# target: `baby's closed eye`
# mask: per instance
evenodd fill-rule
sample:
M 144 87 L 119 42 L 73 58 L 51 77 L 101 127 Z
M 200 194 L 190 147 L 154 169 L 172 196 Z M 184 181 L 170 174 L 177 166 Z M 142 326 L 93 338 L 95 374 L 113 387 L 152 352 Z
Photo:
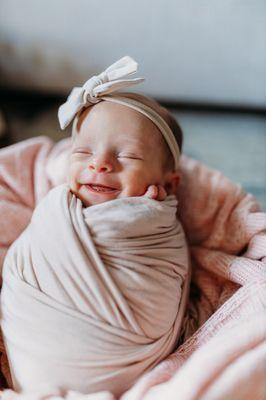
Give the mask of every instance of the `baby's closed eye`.
M 91 150 L 87 149 L 78 148 L 78 149 L 73 150 L 72 154 L 70 155 L 91 155 L 93 154 Z
M 143 160 L 143 157 L 137 154 L 131 153 L 119 153 L 118 156 L 118 158 L 126 158 L 130 159 Z

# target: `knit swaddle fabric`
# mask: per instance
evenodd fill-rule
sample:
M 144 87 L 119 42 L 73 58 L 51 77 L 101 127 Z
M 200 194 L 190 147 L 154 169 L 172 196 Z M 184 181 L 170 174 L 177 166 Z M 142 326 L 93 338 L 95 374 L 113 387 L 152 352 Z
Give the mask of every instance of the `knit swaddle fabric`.
M 1 295 L 1 325 L 15 390 L 21 390 L 46 394 L 62 393 L 70 389 L 86 393 L 108 390 L 118 396 L 133 384 L 142 373 L 150 369 L 172 352 L 177 343 L 188 297 L 190 278 L 190 265 L 188 251 L 182 226 L 176 218 L 177 199 L 171 195 L 161 202 L 144 197 L 122 198 L 84 208 L 80 200 L 71 193 L 67 184 L 63 184 L 51 190 L 35 209 L 30 224 L 10 248 L 5 259 L 3 270 L 3 285 Z

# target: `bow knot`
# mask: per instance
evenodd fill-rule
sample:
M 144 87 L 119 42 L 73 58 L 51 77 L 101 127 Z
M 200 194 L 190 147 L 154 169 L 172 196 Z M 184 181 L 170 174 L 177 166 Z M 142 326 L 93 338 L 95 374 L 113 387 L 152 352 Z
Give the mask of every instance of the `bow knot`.
M 121 79 L 136 72 L 138 64 L 129 56 L 125 56 L 110 66 L 104 71 L 98 75 L 92 77 L 88 80 L 85 83 L 82 87 L 74 87 L 64 104 L 60 106 L 58 113 L 59 120 L 61 129 L 65 129 L 81 109 L 97 103 L 101 100 L 101 96 L 114 92 L 118 90 L 144 81 L 144 78 L 126 79 Z
M 97 99 L 97 93 L 94 93 L 94 89 L 98 86 L 102 85 L 102 84 L 107 82 L 107 80 L 106 79 L 102 79 L 99 74 L 99 76 L 94 76 L 85 82 L 85 83 L 82 88 L 83 94 L 83 101 L 85 106 L 87 102 L 88 103 L 92 103 L 93 104 L 98 102 L 99 101 L 101 100 Z M 106 78 L 106 76 L 103 76 L 103 78 Z

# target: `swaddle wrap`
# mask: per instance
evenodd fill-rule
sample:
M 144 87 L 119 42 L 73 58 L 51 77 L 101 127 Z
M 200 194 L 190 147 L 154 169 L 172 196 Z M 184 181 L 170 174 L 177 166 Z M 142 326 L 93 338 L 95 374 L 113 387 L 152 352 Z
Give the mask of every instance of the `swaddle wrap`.
M 84 208 L 80 200 L 70 192 L 68 185 L 64 184 L 52 189 L 35 209 L 30 224 L 9 250 L 3 268 L 3 285 L 1 295 L 1 325 L 15 389 L 43 393 L 61 393 L 69 389 L 87 393 L 108 389 L 117 396 L 131 386 L 141 374 L 151 368 L 170 353 L 176 346 L 187 300 L 190 277 L 189 257 L 182 227 L 176 217 L 177 202 L 174 196 L 169 196 L 162 202 L 143 197 L 122 198 Z

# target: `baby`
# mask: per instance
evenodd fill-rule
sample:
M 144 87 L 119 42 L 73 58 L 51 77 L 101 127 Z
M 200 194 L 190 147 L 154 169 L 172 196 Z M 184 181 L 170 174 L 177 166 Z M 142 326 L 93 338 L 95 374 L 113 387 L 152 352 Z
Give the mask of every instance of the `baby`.
M 153 100 L 138 94 L 113 92 L 141 80 L 119 79 L 135 71 L 137 65 L 130 57 L 124 57 L 101 74 L 88 80 L 83 87 L 74 89 L 66 102 L 59 110 L 60 125 L 64 129 L 74 118 L 67 182 L 52 189 L 35 209 L 30 224 L 9 250 L 3 268 L 3 283 L 1 295 L 1 326 L 15 390 L 41 394 L 64 394 L 68 389 L 86 393 L 108 390 L 118 397 L 126 390 L 146 371 L 152 368 L 173 351 L 178 342 L 188 296 L 190 280 L 190 265 L 187 245 L 182 227 L 176 216 L 177 201 L 174 195 L 180 178 L 178 165 L 182 144 L 182 131 L 170 113 Z
M 72 191 L 83 202 L 84 206 L 92 205 L 118 198 L 145 195 L 156 200 L 164 200 L 168 194 L 175 193 L 179 180 L 179 171 L 174 169 L 174 160 L 162 135 L 153 122 L 139 112 L 123 105 L 103 100 L 93 107 L 86 108 L 81 114 L 73 127 L 73 141 L 70 162 L 69 184 Z M 164 117 L 175 133 L 178 144 L 181 150 L 182 138 L 182 132 L 175 120 L 166 110 L 150 99 L 142 95 L 123 93 L 123 97 L 136 100 L 151 107 Z

